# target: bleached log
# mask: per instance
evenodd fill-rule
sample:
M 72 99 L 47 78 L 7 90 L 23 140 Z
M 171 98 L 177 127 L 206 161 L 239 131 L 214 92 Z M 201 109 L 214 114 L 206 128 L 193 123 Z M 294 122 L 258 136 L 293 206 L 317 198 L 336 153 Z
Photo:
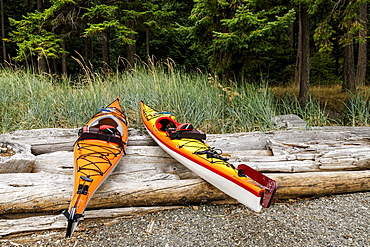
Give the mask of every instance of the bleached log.
M 267 152 L 258 152 L 264 154 L 261 156 L 249 156 L 248 152 L 259 153 L 255 150 L 250 150 L 226 153 L 230 160 L 228 161 L 236 166 L 240 164 L 247 164 L 259 171 L 264 172 L 308 172 L 331 171 L 362 170 L 367 170 L 370 166 L 370 157 L 356 155 L 356 151 L 354 148 L 352 157 L 348 156 L 341 156 L 329 158 L 323 158 L 321 154 L 297 154 L 274 156 L 266 156 Z M 127 154 L 116 168 L 115 173 L 140 172 L 148 173 L 165 172 L 177 175 L 182 179 L 193 178 L 198 177 L 167 154 L 159 146 L 128 146 L 127 150 Z M 43 171 L 49 173 L 72 174 L 73 164 L 73 152 L 54 152 L 56 153 L 45 154 L 36 156 L 36 162 L 34 166 L 33 172 L 39 172 Z M 248 156 L 240 155 L 247 154 Z
M 163 173 L 154 176 L 150 174 L 146 176 L 141 175 L 124 174 L 112 175 L 95 194 L 88 206 L 89 209 L 118 207 L 180 205 L 204 203 L 229 199 L 231 198 L 200 178 L 196 179 L 187 179 L 181 180 L 171 174 Z M 61 211 L 68 207 L 72 191 L 72 177 L 67 175 L 40 173 L 26 174 L 0 174 L 0 214 L 32 212 Z M 322 195 L 368 191 L 370 190 L 370 171 L 353 171 L 349 172 L 319 172 L 297 173 L 272 173 L 267 175 L 279 183 L 279 189 L 276 194 L 276 198 L 293 198 L 305 196 Z
M 262 172 L 280 172 L 267 175 L 276 179 L 282 187 L 277 193 L 277 197 L 290 197 L 299 196 L 297 192 L 292 192 L 286 191 L 291 187 L 293 191 L 304 181 L 309 180 L 311 184 L 304 185 L 315 194 L 316 187 L 324 187 L 320 193 L 343 193 L 369 190 L 366 186 L 358 187 L 355 180 L 366 181 L 370 166 L 367 139 L 370 128 L 353 129 L 349 128 L 331 130 L 323 128 L 310 131 L 279 131 L 260 133 L 247 133 L 220 135 L 210 135 L 208 142 L 211 146 L 223 148 L 223 155 L 230 157 L 230 162 L 236 166 L 244 162 Z M 127 206 L 166 205 L 208 202 L 227 199 L 228 197 L 204 181 L 172 158 L 156 145 L 135 146 L 129 145 L 127 149 L 127 153 L 112 175 L 95 195 L 89 205 L 91 208 Z M 6 176 L 0 176 L 0 213 L 34 212 L 53 211 L 63 210 L 68 206 L 71 194 L 72 184 L 73 154 L 70 150 L 36 155 L 36 163 L 32 174 L 10 174 Z M 54 141 L 66 138 L 72 140 L 71 136 L 76 134 L 76 130 L 53 130 L 34 131 L 32 139 L 38 143 L 49 135 L 54 135 Z M 325 189 L 326 184 L 315 184 L 315 180 L 321 177 L 331 182 L 339 189 L 333 192 Z M 145 140 L 148 136 L 138 132 L 129 138 Z M 324 171 L 350 170 L 364 170 L 360 172 L 350 171 L 344 173 L 328 172 Z M 20 140 L 29 140 L 18 133 L 11 138 Z M 263 144 L 270 149 L 252 149 Z M 354 185 L 352 190 L 343 188 L 343 183 L 347 186 Z M 280 150 L 280 154 L 273 156 L 274 151 Z M 252 146 L 252 140 L 258 140 L 257 144 Z M 339 175 L 343 175 L 345 180 L 341 181 Z M 288 180 L 292 182 L 289 186 L 285 186 Z M 303 174 L 294 174 L 299 172 Z
M 266 174 L 280 184 L 275 198 L 280 199 L 368 191 L 370 190 L 370 146 L 367 141 L 370 136 L 370 128 L 331 127 L 329 128 L 315 128 L 308 130 L 274 131 L 263 133 L 259 132 L 217 135 L 208 135 L 207 142 L 210 146 L 222 149 L 223 155 L 230 158 L 230 163 L 236 165 L 245 163 L 263 172 L 280 172 Z M 161 150 L 149 136 L 134 129 L 130 129 L 129 145 L 125 156 L 114 172 L 92 198 L 88 209 L 119 207 L 162 206 L 220 202 L 237 203 L 237 202 L 204 181 Z M 36 155 L 36 163 L 32 174 L 0 174 L 0 214 L 35 212 L 59 212 L 68 207 L 72 191 L 72 181 L 73 157 L 72 148 L 77 135 L 77 129 L 70 130 L 58 129 L 44 129 L 40 130 L 20 131 L 0 135 L 0 140 L 10 140 L 31 145 L 32 150 Z M 59 227 L 58 223 L 45 219 L 45 227 L 53 225 Z M 91 211 L 86 214 L 87 218 Z
M 227 196 L 201 179 L 193 179 L 179 180 L 178 177 L 171 174 L 164 173 L 155 175 L 149 174 L 125 174 L 111 175 L 109 178 L 95 194 L 88 206 L 91 209 L 117 207 L 140 206 L 175 205 L 208 202 L 215 200 L 224 200 Z M 29 174 L 0 174 L 0 214 L 32 212 L 61 211 L 68 207 L 72 193 L 72 176 L 66 175 L 42 173 L 33 173 Z
M 330 144 L 335 145 L 335 143 L 342 141 L 348 141 L 355 143 L 358 139 L 358 144 L 361 145 L 370 137 L 370 127 L 345 127 L 336 126 L 332 127 L 315 127 L 308 130 L 292 130 L 280 131 L 258 132 L 251 132 L 228 134 L 207 134 L 207 143 L 211 146 L 217 147 L 221 149 L 225 152 L 230 152 L 244 150 L 267 150 L 267 141 L 272 140 L 285 143 L 305 143 L 314 141 L 319 142 L 323 140 Z M 49 128 L 47 129 L 20 130 L 0 135 L 0 140 L 9 140 L 32 145 L 32 149 L 34 154 L 48 153 L 58 151 L 72 151 L 73 144 L 77 137 L 78 129 L 67 129 Z M 146 134 L 135 129 L 129 128 L 129 146 L 152 146 L 157 144 Z
M 178 176 L 182 179 L 197 178 L 199 177 L 170 156 L 158 146 L 128 146 L 126 152 L 127 155 L 123 158 L 112 174 L 137 173 L 153 174 L 160 173 L 170 173 Z M 73 152 L 61 151 L 59 152 L 49 153 L 36 156 L 36 161 L 32 172 L 35 173 L 44 172 L 54 174 L 59 174 L 72 175 L 73 171 Z M 268 155 L 270 151 L 258 150 L 247 150 L 244 154 L 248 153 L 251 155 L 253 154 Z
M 127 154 L 117 166 L 113 173 L 114 175 L 121 174 L 137 174 L 137 176 L 143 176 L 139 174 L 154 176 L 161 173 L 167 173 L 175 175 L 182 179 L 198 178 L 198 176 L 169 156 L 158 146 L 144 147 L 141 148 L 142 155 L 137 153 L 137 147 L 129 146 L 126 151 Z M 52 174 L 57 174 L 72 175 L 73 171 L 73 152 L 62 151 L 53 153 L 38 155 L 34 166 L 33 173 L 45 172 Z
M 269 174 L 270 177 L 279 182 L 279 188 L 276 194 L 276 198 L 282 199 L 313 196 L 321 196 L 325 195 L 338 194 L 359 192 L 370 191 L 370 170 L 365 171 L 354 171 L 346 172 L 342 171 L 334 172 L 315 172 L 305 173 L 279 174 Z
M 328 144 L 326 140 L 317 141 L 312 144 L 308 141 L 306 144 L 298 143 L 297 144 L 291 143 L 283 143 L 269 140 L 269 146 L 274 155 L 271 157 L 260 159 L 261 162 L 264 159 L 268 162 L 273 163 L 277 161 L 289 160 L 290 161 L 306 161 L 310 160 L 314 161 L 317 171 L 324 171 L 335 170 L 339 171 L 354 170 L 365 170 L 370 169 L 370 148 L 366 140 L 346 141 L 338 141 L 333 144 Z M 251 157 L 248 161 L 258 161 L 258 157 Z M 299 172 L 299 169 L 291 169 L 295 172 Z M 310 167 L 311 162 L 307 162 L 308 167 Z M 320 141 L 320 145 L 316 143 Z
M 285 173 L 306 172 L 311 172 L 320 171 L 319 165 L 315 162 L 311 160 L 302 161 L 298 160 L 288 160 L 290 161 L 271 162 L 267 161 L 263 162 L 264 161 L 256 162 L 242 162 L 240 163 L 245 163 L 247 164 L 256 170 L 263 172 L 281 172 Z
M 24 144 L 29 144 L 31 146 L 32 153 L 36 155 L 60 151 L 73 151 L 73 145 L 77 138 L 78 134 L 78 129 L 68 129 L 49 128 L 45 129 L 20 130 L 0 135 L 0 141 L 3 140 L 12 141 Z M 153 146 L 157 145 L 153 139 L 152 139 L 146 134 L 141 133 L 139 130 L 130 128 L 129 131 L 129 146 Z
M 348 127 L 325 127 L 323 128 L 312 128 L 312 130 L 294 130 L 229 134 L 218 135 L 212 134 L 207 136 L 207 142 L 210 146 L 222 149 L 224 155 L 230 158 L 230 163 L 236 165 L 245 163 L 262 172 L 296 172 L 350 170 L 365 170 L 370 169 L 370 146 L 367 141 L 370 136 L 370 127 L 358 127 L 354 128 Z M 30 144 L 35 154 L 47 153 L 59 151 L 71 151 L 77 135 L 77 129 L 42 129 L 40 130 L 18 131 L 0 135 L 0 140 L 5 138 L 23 143 Z M 158 164 L 165 159 L 164 165 L 177 163 L 172 158 L 158 148 L 151 149 L 157 144 L 146 134 L 134 129 L 130 129 L 129 138 L 129 147 L 134 147 L 130 159 L 137 159 L 132 164 L 144 163 L 139 161 L 140 157 L 149 161 L 142 154 L 150 155 L 150 163 Z M 41 170 L 36 167 L 34 172 Z
M 0 238 L 12 234 L 28 232 L 45 230 L 49 230 L 66 229 L 66 219 L 64 215 L 60 214 L 58 215 L 45 215 L 26 217 L 28 215 L 20 215 L 25 217 L 13 218 L 11 217 L 3 219 L 0 219 Z M 181 208 L 184 206 L 163 206 L 159 207 L 137 207 L 117 208 L 94 210 L 87 210 L 83 219 L 108 218 L 114 218 L 123 217 L 127 218 L 140 215 L 175 209 Z M 79 232 L 79 227 L 77 227 L 76 231 Z
M 27 144 L 22 144 L 14 142 L 5 141 L 0 140 L 0 173 L 26 173 L 31 172 L 35 164 L 36 158 L 31 152 L 31 146 Z

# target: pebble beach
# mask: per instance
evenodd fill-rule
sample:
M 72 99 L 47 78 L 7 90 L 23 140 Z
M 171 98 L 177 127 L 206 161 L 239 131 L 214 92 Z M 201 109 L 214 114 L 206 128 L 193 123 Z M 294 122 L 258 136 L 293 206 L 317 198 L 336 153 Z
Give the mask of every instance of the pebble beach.
M 0 241 L 0 245 L 5 247 L 12 246 L 66 246 L 70 247 L 85 246 L 113 247 L 122 246 L 174 247 L 187 246 L 323 246 L 370 246 L 370 192 L 364 192 L 294 200 L 277 201 L 269 208 L 256 213 L 240 204 L 212 205 L 190 205 L 177 209 L 128 218 L 102 219 L 92 219 L 81 221 L 78 228 L 70 239 L 64 238 L 65 231 L 44 231 L 8 236 Z

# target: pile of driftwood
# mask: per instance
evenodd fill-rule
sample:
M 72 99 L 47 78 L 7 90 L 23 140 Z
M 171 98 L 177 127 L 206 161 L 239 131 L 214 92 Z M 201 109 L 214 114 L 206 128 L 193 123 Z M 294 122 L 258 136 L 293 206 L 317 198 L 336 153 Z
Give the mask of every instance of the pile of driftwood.
M 370 191 L 370 127 L 323 127 L 306 130 L 292 130 L 214 135 L 207 135 L 207 142 L 210 146 L 222 149 L 224 155 L 230 158 L 229 162 L 235 165 L 246 164 L 264 173 L 278 182 L 279 188 L 276 194 L 276 199 L 282 199 L 366 191 Z M 0 221 L 0 237 L 17 232 L 61 228 L 65 228 L 65 219 L 59 213 L 68 207 L 72 195 L 73 145 L 77 137 L 77 129 L 36 129 L 38 130 L 20 131 L 0 135 L 0 143 L 15 143 L 31 150 L 34 160 L 27 155 L 29 173 L 0 173 L 0 213 L 3 217 Z M 168 209 L 181 206 L 204 203 L 238 203 L 203 180 L 165 153 L 147 134 L 135 129 L 130 129 L 127 153 L 114 172 L 95 194 L 88 207 L 85 218 L 92 217 L 110 217 L 123 216 Z M 14 214 L 43 213 L 43 215 L 23 218 L 14 218 Z M 44 215 L 47 211 L 51 215 Z

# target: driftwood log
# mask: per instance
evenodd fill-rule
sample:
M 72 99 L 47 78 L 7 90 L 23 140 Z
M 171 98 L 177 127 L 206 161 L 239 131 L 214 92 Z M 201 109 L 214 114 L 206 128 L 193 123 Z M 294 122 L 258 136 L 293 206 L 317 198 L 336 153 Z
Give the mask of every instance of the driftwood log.
M 307 130 L 293 130 L 215 135 L 207 135 L 207 142 L 210 146 L 222 149 L 224 156 L 228 156 L 233 165 L 245 163 L 264 173 L 279 182 L 279 188 L 276 194 L 276 199 L 282 199 L 366 191 L 370 191 L 370 127 L 324 127 Z M 182 205 L 217 202 L 238 203 L 203 180 L 165 153 L 147 134 L 130 128 L 130 136 L 126 155 L 110 177 L 97 192 L 89 204 L 88 209 L 119 208 L 126 207 L 150 207 Z M 0 174 L 0 214 L 10 214 L 44 212 L 56 213 L 68 207 L 72 191 L 73 145 L 77 136 L 77 129 L 37 129 L 39 130 L 19 131 L 0 135 L 0 141 L 10 141 L 29 145 L 36 158 L 32 173 Z M 6 228 L 0 236 L 19 231 Z M 8 219 L 1 219 L 0 224 L 11 224 Z M 25 222 L 25 230 L 34 228 L 27 227 Z M 53 223 L 56 229 L 61 226 Z
M 30 145 L 26 144 L 22 144 L 15 142 L 0 141 L 0 174 L 5 173 L 30 173 L 32 170 L 36 160 L 35 156 L 31 153 L 31 149 Z
M 291 198 L 303 196 L 343 193 L 369 190 L 370 183 L 366 182 L 369 177 L 370 158 L 369 127 L 328 127 L 309 130 L 294 130 L 217 135 L 208 135 L 207 142 L 211 146 L 223 149 L 223 155 L 230 157 L 230 163 L 236 165 L 244 163 L 249 165 L 278 181 L 280 187 L 275 198 Z M 89 204 L 89 208 L 159 205 L 172 205 L 209 202 L 228 199 L 228 196 L 211 186 L 171 157 L 155 144 L 147 134 L 130 128 L 130 136 L 126 155 L 111 176 L 100 189 Z M 31 145 L 32 152 L 36 155 L 36 162 L 31 173 L 9 174 L 0 174 L 1 194 L 0 213 L 39 212 L 62 210 L 67 207 L 71 195 L 73 159 L 72 147 L 77 135 L 77 129 L 37 129 L 39 130 L 21 131 L 1 135 L 0 138 L 10 141 Z
M 12 234 L 28 232 L 29 231 L 35 231 L 57 229 L 61 229 L 66 228 L 66 221 L 64 215 L 60 214 L 58 215 L 42 215 L 25 217 L 9 216 L 9 215 L 5 218 L 0 220 L 0 237 Z M 167 210 L 181 208 L 181 206 L 162 206 L 160 207 L 137 207 L 117 208 L 113 209 L 93 210 L 89 210 L 87 215 L 82 219 L 103 218 L 111 218 L 122 217 L 127 218 L 140 215 L 145 214 Z

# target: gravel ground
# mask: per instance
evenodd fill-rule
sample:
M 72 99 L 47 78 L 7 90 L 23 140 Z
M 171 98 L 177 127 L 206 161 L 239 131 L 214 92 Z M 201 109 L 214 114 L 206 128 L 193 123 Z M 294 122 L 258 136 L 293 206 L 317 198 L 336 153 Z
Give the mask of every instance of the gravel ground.
M 101 246 L 160 246 L 167 247 L 182 246 L 312 246 L 370 246 L 370 192 L 294 200 L 275 202 L 270 209 L 265 209 L 260 213 L 253 212 L 241 205 L 208 205 L 190 206 L 179 209 L 129 218 L 120 218 L 108 220 L 86 220 L 81 222 L 78 229 L 69 240 L 64 238 L 64 231 L 44 231 L 21 236 L 20 235 L 1 240 L 0 245 L 5 247 L 12 246 Z

